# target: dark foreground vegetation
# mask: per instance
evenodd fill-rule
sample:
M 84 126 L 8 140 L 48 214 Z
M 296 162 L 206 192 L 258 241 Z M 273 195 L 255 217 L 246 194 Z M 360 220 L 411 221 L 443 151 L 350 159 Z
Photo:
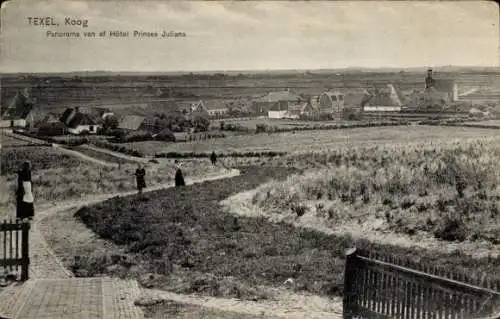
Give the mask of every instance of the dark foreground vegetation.
M 107 273 L 112 275 L 140 277 L 141 284 L 186 293 L 194 292 L 229 297 L 244 297 L 241 287 L 281 286 L 286 279 L 293 278 L 295 282 L 294 288 L 298 291 L 306 291 L 322 295 L 340 295 L 343 288 L 344 250 L 355 245 L 360 248 L 372 249 L 382 254 L 390 254 L 400 259 L 443 267 L 448 271 L 463 272 L 469 274 L 475 271 L 486 271 L 496 276 L 500 269 L 500 259 L 473 259 L 459 253 L 445 254 L 417 249 L 408 249 L 353 240 L 348 236 L 340 237 L 294 227 L 284 223 L 272 223 L 263 218 L 252 218 L 236 217 L 222 211 L 218 202 L 235 193 L 254 188 L 270 179 L 283 179 L 297 170 L 288 168 L 263 167 L 242 169 L 242 175 L 229 179 L 207 182 L 178 189 L 168 189 L 147 194 L 140 197 L 114 198 L 95 206 L 82 208 L 75 215 L 100 236 L 126 248 L 126 255 L 100 260 L 82 261 L 74 265 L 74 271 L 88 276 Z M 137 265 L 142 263 L 144 267 L 143 273 L 137 273 Z

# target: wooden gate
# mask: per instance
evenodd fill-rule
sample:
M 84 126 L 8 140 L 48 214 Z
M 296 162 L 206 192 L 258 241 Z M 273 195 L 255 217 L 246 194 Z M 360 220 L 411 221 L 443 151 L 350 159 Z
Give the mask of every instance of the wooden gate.
M 482 316 L 487 316 L 499 311 L 500 301 L 500 288 L 499 281 L 489 279 L 484 276 L 475 278 L 471 275 L 460 274 L 448 272 L 443 268 L 432 267 L 411 262 L 398 260 L 394 257 L 377 255 L 373 252 L 361 251 L 354 248 L 347 252 L 345 269 L 343 310 L 344 318 L 397 318 L 410 319 L 433 318 L 478 318 Z
M 29 222 L 22 222 L 18 221 L 14 222 L 12 220 L 8 221 L 4 221 L 0 225 L 0 268 L 6 270 L 20 272 L 20 279 L 23 281 L 28 280 L 29 276 L 28 271 L 30 261 L 29 258 L 29 232 L 30 226 Z

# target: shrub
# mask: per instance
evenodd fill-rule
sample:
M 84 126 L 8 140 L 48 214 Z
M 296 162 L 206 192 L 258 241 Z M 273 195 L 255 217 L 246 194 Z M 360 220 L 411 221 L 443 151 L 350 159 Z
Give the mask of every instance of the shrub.
M 454 217 L 446 217 L 443 221 L 439 228 L 433 233 L 436 238 L 448 241 L 457 241 L 461 242 L 466 240 L 468 232 L 462 220 L 458 218 Z
M 125 142 L 130 142 L 145 141 L 152 140 L 153 138 L 151 133 L 144 131 L 136 131 L 128 134 L 122 139 L 124 143 Z
M 176 141 L 175 135 L 169 130 L 167 129 L 165 129 L 163 130 L 154 136 L 154 139 L 159 141 L 174 142 Z
M 267 131 L 268 126 L 265 124 L 257 124 L 256 127 L 255 133 L 262 133 Z

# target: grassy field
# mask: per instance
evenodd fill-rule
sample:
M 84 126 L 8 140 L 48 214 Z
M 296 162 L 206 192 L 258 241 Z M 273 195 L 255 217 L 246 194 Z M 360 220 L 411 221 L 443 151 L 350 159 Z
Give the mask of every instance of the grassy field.
M 479 121 L 465 122 L 462 124 L 468 125 L 481 126 L 492 127 L 496 127 L 500 128 L 500 120 L 486 120 L 482 121 Z
M 216 120 L 212 122 L 211 126 L 215 128 L 220 127 L 220 123 L 223 122 L 227 125 L 229 124 L 233 125 L 237 125 L 248 129 L 255 130 L 257 125 L 262 125 L 275 126 L 279 128 L 308 127 L 307 126 L 323 126 L 342 123 L 347 122 L 342 120 L 320 121 L 310 121 L 279 119 L 271 119 L 266 117 L 264 118 L 240 119 L 232 119 Z M 352 121 L 348 122 L 351 123 Z
M 106 153 L 93 150 L 84 145 L 79 146 L 70 148 L 71 149 L 79 152 L 86 155 L 106 162 L 120 164 L 135 164 L 136 162 Z
M 31 146 L 29 147 L 19 147 L 2 149 L 0 160 L 0 171 L 1 175 L 6 175 L 11 174 L 20 169 L 21 165 L 24 161 L 29 161 L 31 164 L 32 170 L 37 171 L 51 168 L 62 167 L 70 168 L 80 166 L 81 160 L 75 157 L 62 153 L 59 151 L 50 147 L 40 146 Z
M 377 143 L 402 143 L 431 140 L 437 141 L 465 138 L 472 138 L 480 136 L 496 136 L 499 131 L 491 129 L 429 126 L 400 126 L 396 127 L 382 127 L 347 129 L 328 131 L 305 131 L 293 133 L 292 132 L 272 134 L 260 134 L 240 136 L 231 136 L 226 138 L 182 143 L 146 142 L 140 142 L 126 143 L 127 146 L 149 155 L 165 152 L 210 152 L 214 151 L 218 153 L 278 151 L 291 152 L 308 152 L 335 148 L 352 143 L 370 145 Z
M 33 192 L 36 204 L 53 203 L 71 199 L 78 199 L 89 195 L 110 193 L 133 190 L 135 189 L 135 174 L 136 164 L 124 164 L 120 167 L 103 167 L 57 151 L 48 147 L 26 147 L 24 148 L 15 148 L 2 150 L 2 179 L 0 197 L 0 216 L 9 216 L 14 212 L 15 192 L 17 185 L 17 178 L 15 172 L 24 160 L 30 160 L 33 166 L 32 172 Z M 173 182 L 175 167 L 173 163 L 165 162 L 161 164 L 146 164 L 146 182 L 148 186 Z M 206 161 L 187 160 L 183 162 L 183 170 L 186 178 L 201 176 L 207 173 L 214 173 L 225 170 L 221 168 L 214 168 Z
M 341 294 L 343 285 L 344 250 L 356 244 L 359 248 L 375 249 L 379 252 L 422 263 L 437 263 L 442 267 L 459 272 L 482 271 L 493 271 L 494 275 L 499 275 L 500 259 L 475 259 L 456 253 L 449 254 L 415 248 L 409 253 L 405 248 L 353 240 L 348 236 L 335 236 L 315 231 L 298 228 L 283 222 L 274 223 L 264 218 L 237 217 L 222 210 L 219 201 L 233 194 L 254 188 L 270 179 L 283 180 L 296 170 L 281 168 L 245 168 L 242 175 L 231 179 L 207 182 L 178 189 L 169 189 L 147 194 L 142 198 L 137 196 L 109 200 L 98 205 L 83 208 L 74 215 L 102 238 L 124 247 L 129 264 L 95 257 L 75 266 L 89 276 L 97 273 L 138 278 L 142 284 L 180 293 L 198 293 L 216 296 L 244 298 L 252 297 L 272 298 L 256 287 L 281 287 L 287 278 L 295 278 L 294 290 L 328 296 Z
M 290 221 L 307 214 L 309 220 L 316 220 L 317 225 L 334 228 L 344 223 L 360 224 L 367 223 L 382 224 L 382 229 L 413 235 L 420 231 L 446 241 L 483 240 L 500 245 L 500 175 L 498 169 L 500 162 L 500 139 L 488 138 L 437 144 L 425 143 L 421 144 L 355 147 L 288 157 L 285 161 L 313 168 L 315 162 L 317 168 L 291 177 L 284 182 L 272 182 L 259 188 L 252 199 L 252 204 L 260 211 L 277 214 Z
M 3 133 L 0 129 L 0 146 L 1 144 L 2 148 L 15 147 L 23 146 L 29 144 L 28 142 L 18 139 L 12 137 L 4 134 Z

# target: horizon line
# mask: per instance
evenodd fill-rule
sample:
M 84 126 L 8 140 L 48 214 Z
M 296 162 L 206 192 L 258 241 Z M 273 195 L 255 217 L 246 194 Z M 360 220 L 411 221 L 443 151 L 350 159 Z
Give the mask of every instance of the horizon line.
M 330 71 L 353 70 L 398 70 L 402 71 L 410 69 L 444 69 L 448 68 L 463 69 L 500 69 L 500 66 L 460 65 L 441 65 L 437 66 L 426 66 L 404 67 L 393 67 L 389 66 L 373 67 L 353 66 L 349 67 L 335 68 L 299 68 L 295 69 L 291 68 L 267 69 L 269 68 L 261 69 L 229 69 L 225 70 L 217 69 L 195 70 L 163 70 L 159 71 L 145 70 L 82 70 L 60 71 L 46 71 L 32 72 L 26 71 L 4 72 L 0 72 L 1 75 L 10 74 L 60 74 L 83 73 L 195 73 L 205 73 L 210 72 L 214 73 L 237 72 L 244 72 L 248 73 L 257 72 L 268 72 L 291 71 L 307 72 L 316 71 Z

